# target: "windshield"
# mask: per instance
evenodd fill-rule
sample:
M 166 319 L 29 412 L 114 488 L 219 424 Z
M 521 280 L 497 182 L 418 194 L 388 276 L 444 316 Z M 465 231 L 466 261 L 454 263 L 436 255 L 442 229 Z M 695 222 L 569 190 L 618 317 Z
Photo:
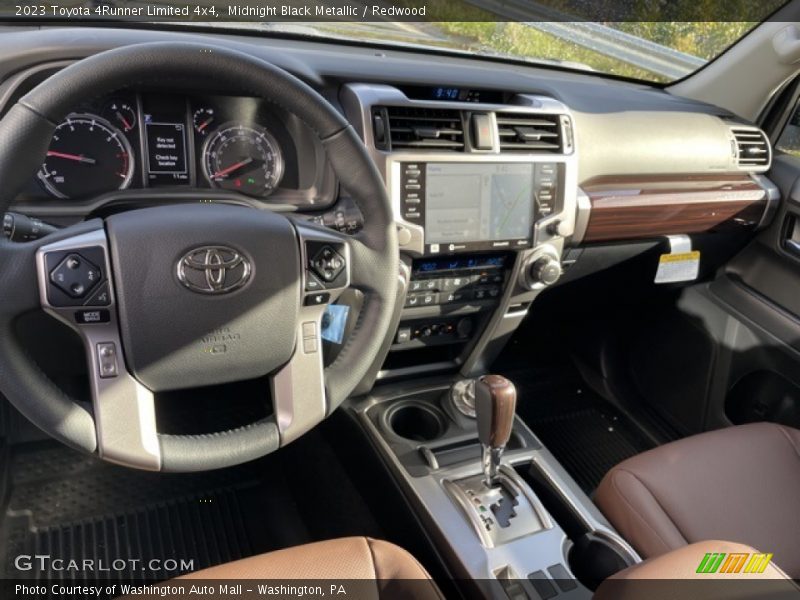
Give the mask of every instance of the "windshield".
M 785 4 L 788 0 L 677 0 L 612 2 L 575 0 L 382 0 L 374 3 L 360 0 L 189 0 L 119 0 L 79 0 L 66 5 L 16 6 L 12 14 L 8 5 L 0 2 L 0 16 L 39 20 L 53 18 L 74 23 L 79 20 L 128 21 L 247 30 L 265 35 L 291 35 L 423 48 L 556 65 L 658 83 L 668 83 L 684 77 L 703 67 Z
M 292 24 L 280 23 L 260 25 L 271 30 L 360 41 L 370 40 L 385 43 L 446 49 L 478 55 L 501 57 L 582 69 L 653 82 L 668 83 L 687 76 L 715 58 L 759 23 L 753 22 L 703 22 L 640 23 L 634 22 L 438 22 L 416 23 L 402 22 L 360 23 L 349 22 Z
M 331 11 L 330 7 L 342 3 L 320 0 L 306 3 L 311 10 L 303 14 L 264 13 L 260 20 L 258 11 L 241 12 L 248 22 L 214 21 L 213 26 L 237 28 L 355 41 L 440 49 L 470 54 L 552 64 L 652 82 L 668 83 L 687 76 L 714 59 L 784 4 L 787 0 L 766 0 L 756 3 L 751 0 L 672 0 L 668 3 L 638 2 L 615 3 L 614 9 L 601 2 L 588 4 L 574 0 L 441 0 L 425 2 L 421 0 L 386 0 L 380 5 L 359 4 L 351 11 Z M 609 20 L 589 20 L 611 16 Z

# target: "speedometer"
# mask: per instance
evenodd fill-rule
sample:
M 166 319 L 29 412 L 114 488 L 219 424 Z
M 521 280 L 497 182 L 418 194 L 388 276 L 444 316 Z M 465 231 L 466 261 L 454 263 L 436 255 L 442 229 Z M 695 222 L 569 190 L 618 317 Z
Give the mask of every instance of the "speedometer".
M 71 114 L 56 127 L 44 161 L 38 175 L 47 190 L 59 198 L 87 197 L 128 187 L 132 179 L 133 165 L 131 146 L 125 136 L 105 119 L 94 114 Z
M 278 184 L 283 173 L 283 161 L 278 143 L 270 133 L 260 126 L 235 123 L 226 123 L 218 128 L 205 143 L 203 151 L 203 167 L 204 173 L 210 184 L 216 187 L 238 191 L 251 196 L 264 197 L 270 194 Z

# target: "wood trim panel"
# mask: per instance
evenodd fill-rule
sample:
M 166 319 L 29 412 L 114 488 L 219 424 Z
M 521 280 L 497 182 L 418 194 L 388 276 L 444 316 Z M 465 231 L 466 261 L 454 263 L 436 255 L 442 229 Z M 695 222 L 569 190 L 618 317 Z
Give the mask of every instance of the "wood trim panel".
M 754 227 L 760 222 L 768 203 L 768 193 L 746 173 L 727 174 L 627 176 L 593 178 L 581 186 L 590 199 L 592 207 L 584 239 L 585 242 L 602 242 L 652 238 L 672 234 L 687 234 L 723 230 L 729 228 Z

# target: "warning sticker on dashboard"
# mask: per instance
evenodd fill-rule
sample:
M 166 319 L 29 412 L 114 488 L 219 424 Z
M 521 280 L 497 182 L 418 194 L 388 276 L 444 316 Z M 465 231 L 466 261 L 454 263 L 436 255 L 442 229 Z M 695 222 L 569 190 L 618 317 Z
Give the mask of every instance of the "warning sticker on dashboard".
M 655 278 L 655 283 L 672 283 L 696 280 L 699 273 L 700 251 L 692 251 L 682 253 L 664 254 L 660 256 L 659 263 Z

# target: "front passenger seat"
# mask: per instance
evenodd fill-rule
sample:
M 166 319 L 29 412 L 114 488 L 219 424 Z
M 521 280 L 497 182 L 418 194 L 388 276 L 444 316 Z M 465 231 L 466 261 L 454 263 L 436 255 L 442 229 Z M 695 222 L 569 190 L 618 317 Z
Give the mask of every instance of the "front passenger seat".
M 619 532 L 644 558 L 656 557 L 689 544 L 706 540 L 727 540 L 754 547 L 765 553 L 774 553 L 773 561 L 792 578 L 800 580 L 800 430 L 771 423 L 754 423 L 703 433 L 661 446 L 628 459 L 611 469 L 600 483 L 595 496 L 596 504 Z
M 313 585 L 340 584 L 345 587 L 347 597 L 397 600 L 442 600 L 443 596 L 424 568 L 411 554 L 399 547 L 387 542 L 364 537 L 350 537 L 307 544 L 250 557 L 198 571 L 182 576 L 177 580 L 232 580 L 255 579 L 288 582 L 294 580 L 318 580 Z M 327 596 L 331 590 L 323 587 Z

